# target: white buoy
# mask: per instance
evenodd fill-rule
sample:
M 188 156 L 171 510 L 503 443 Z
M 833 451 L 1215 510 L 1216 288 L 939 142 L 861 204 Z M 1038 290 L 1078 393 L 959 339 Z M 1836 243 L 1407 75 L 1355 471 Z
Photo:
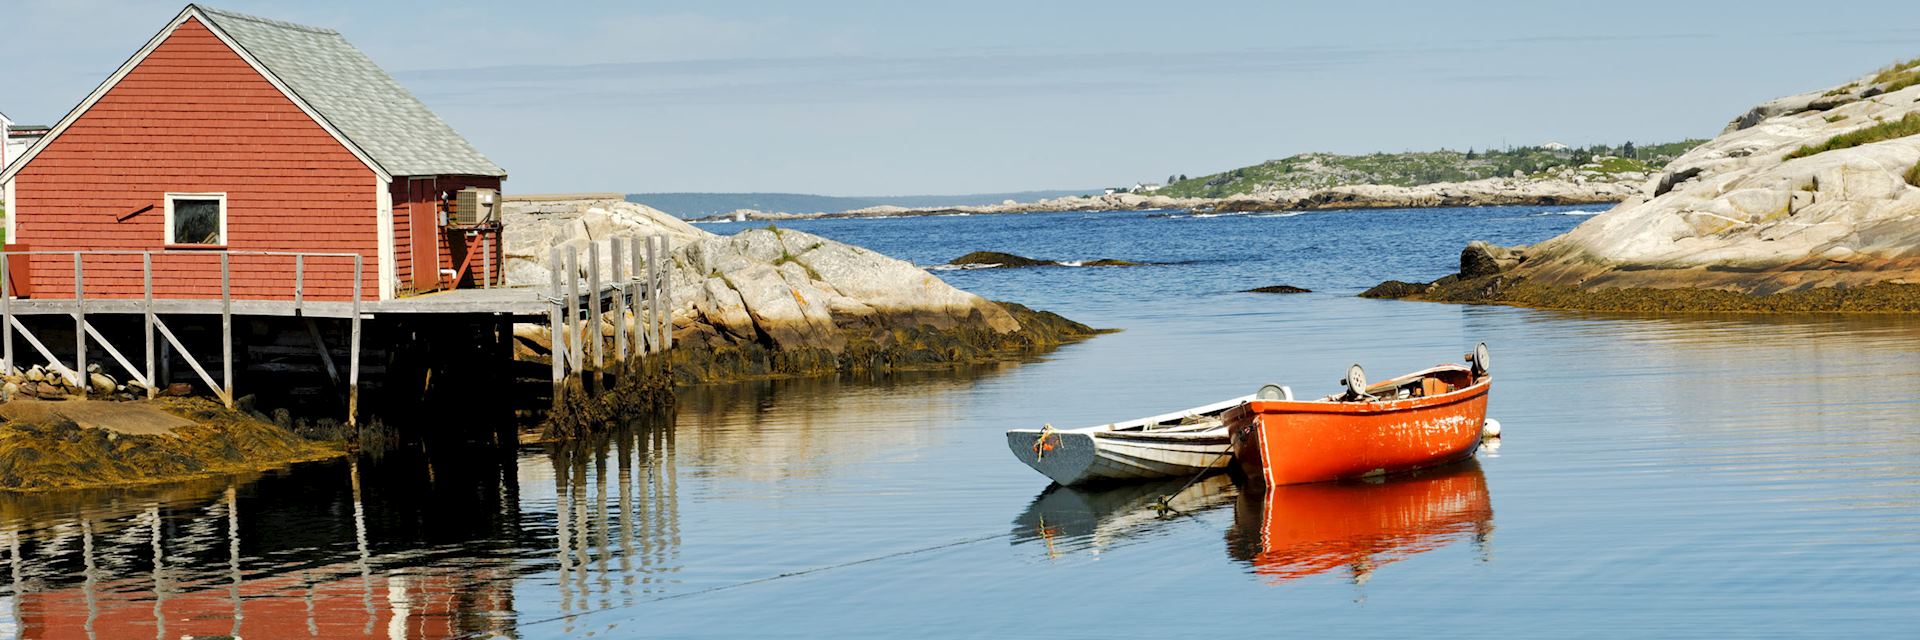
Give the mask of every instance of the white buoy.
M 1488 418 L 1483 425 L 1483 438 L 1499 438 L 1501 435 L 1501 425 L 1496 419 Z

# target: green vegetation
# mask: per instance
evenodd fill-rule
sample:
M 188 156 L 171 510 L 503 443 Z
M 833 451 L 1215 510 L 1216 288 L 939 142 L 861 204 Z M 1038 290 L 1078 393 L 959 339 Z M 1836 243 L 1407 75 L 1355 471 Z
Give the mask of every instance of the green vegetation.
M 1916 187 L 1920 187 L 1920 164 L 1917 164 L 1906 173 L 1905 178 L 1909 184 Z
M 1920 113 L 1910 113 L 1898 120 L 1883 122 L 1837 135 L 1818 145 L 1804 146 L 1786 156 L 1785 161 L 1814 155 L 1828 151 L 1843 149 L 1920 134 Z
M 1889 93 L 1920 84 L 1920 57 L 1902 62 L 1897 62 L 1878 73 L 1873 79 L 1873 83 L 1885 85 L 1884 91 Z
M 1457 182 L 1509 176 L 1517 172 L 1528 175 L 1560 171 L 1589 173 L 1603 180 L 1624 173 L 1651 173 L 1705 140 L 1688 140 L 1679 142 L 1637 147 L 1632 143 L 1556 149 L 1538 146 L 1467 152 L 1448 150 L 1352 156 L 1324 153 L 1307 153 L 1215 174 L 1181 179 L 1157 191 L 1156 195 L 1183 197 L 1220 197 L 1250 193 L 1263 188 L 1320 188 L 1365 184 L 1413 186 L 1443 182 Z
M 1846 119 L 1850 116 L 1843 114 L 1834 114 L 1823 117 L 1824 120 L 1829 123 L 1835 123 Z

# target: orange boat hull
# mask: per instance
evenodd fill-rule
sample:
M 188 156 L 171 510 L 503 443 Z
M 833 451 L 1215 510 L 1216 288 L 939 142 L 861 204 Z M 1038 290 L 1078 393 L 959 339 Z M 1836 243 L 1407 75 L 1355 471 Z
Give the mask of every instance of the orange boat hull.
M 1445 367 L 1423 373 L 1439 379 L 1454 379 L 1456 389 L 1428 396 L 1366 402 L 1319 402 L 1254 400 L 1224 415 L 1235 441 L 1235 455 L 1246 476 L 1271 486 L 1379 476 L 1442 465 L 1471 457 L 1480 444 L 1491 380 L 1488 376 L 1473 377 L 1465 368 Z

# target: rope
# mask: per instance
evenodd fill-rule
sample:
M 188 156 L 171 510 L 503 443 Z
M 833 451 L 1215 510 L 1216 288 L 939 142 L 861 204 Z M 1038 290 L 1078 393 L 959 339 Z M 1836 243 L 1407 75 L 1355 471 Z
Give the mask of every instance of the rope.
M 1214 466 L 1234 453 L 1229 449 L 1215 459 L 1176 491 L 1163 496 L 1155 503 L 1154 508 L 1163 515 L 1169 513 L 1177 515 L 1188 515 L 1171 506 L 1170 500 L 1185 491 L 1211 472 Z
M 522 628 L 576 619 L 591 614 L 642 604 L 653 603 L 697 596 L 771 582 L 782 579 L 801 576 L 897 558 L 969 545 L 1014 536 L 1014 531 L 947 542 L 931 546 L 895 552 L 842 563 L 800 570 L 682 593 L 662 596 L 636 602 L 632 605 L 605 608 L 562 615 L 520 623 Z M 476 632 L 453 637 L 466 639 L 488 637 L 488 632 Z
M 1055 443 L 1064 443 L 1058 434 L 1058 430 L 1049 423 L 1046 423 L 1032 447 L 1036 460 L 1040 460 L 1044 459 L 1045 452 L 1053 449 L 1054 445 L 1047 444 L 1047 440 L 1049 436 L 1053 437 Z

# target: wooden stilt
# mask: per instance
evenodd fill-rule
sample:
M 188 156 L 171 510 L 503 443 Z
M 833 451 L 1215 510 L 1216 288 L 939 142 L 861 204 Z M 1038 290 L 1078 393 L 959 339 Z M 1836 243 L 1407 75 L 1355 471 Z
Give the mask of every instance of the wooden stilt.
M 153 300 L 153 283 L 152 254 L 144 251 L 142 255 L 143 269 L 143 321 L 145 348 L 147 387 L 147 398 L 152 399 L 157 396 L 159 383 L 156 375 Z
M 91 381 L 87 366 L 87 343 L 85 327 L 86 302 L 84 292 L 84 280 L 82 262 L 82 254 L 75 252 L 74 257 L 74 280 L 76 311 L 74 315 L 75 323 L 75 330 L 77 386 L 80 391 L 77 398 L 85 400 L 91 392 Z
M 569 364 L 574 372 L 581 372 L 584 367 L 583 339 L 579 324 L 580 318 L 580 284 L 577 249 L 569 247 L 567 252 L 566 267 L 566 282 L 567 286 L 566 301 L 566 322 L 569 338 Z
M 338 393 L 343 386 L 342 381 L 335 363 L 320 331 L 316 320 L 310 317 L 303 318 L 312 343 L 334 388 L 334 392 Z
M 567 345 L 564 328 L 561 278 L 564 265 L 559 247 L 552 247 L 549 258 L 551 303 L 549 318 L 550 340 L 550 354 L 553 392 L 552 397 L 553 410 L 557 411 L 561 408 L 564 397 L 565 368 Z
M 148 384 L 148 377 L 144 376 L 140 369 L 136 368 L 106 337 L 88 323 L 83 323 L 83 328 L 86 334 L 91 336 L 96 343 L 129 374 L 131 378 L 143 384 Z
M 660 239 L 661 252 L 660 283 L 659 292 L 662 303 L 660 312 L 661 326 L 662 350 L 671 349 L 673 341 L 672 302 L 672 275 L 673 259 L 671 243 L 671 238 L 663 235 Z
M 233 383 L 232 317 L 231 278 L 230 255 L 224 253 L 220 254 L 222 296 L 221 319 L 222 361 L 223 365 L 222 390 L 221 396 L 226 407 L 230 409 L 234 407 Z
M 56 372 L 77 385 L 80 378 L 64 364 L 16 317 L 8 318 L 9 324 L 47 361 L 49 366 Z
M 604 370 L 605 342 L 603 334 L 603 295 L 598 242 L 591 242 L 588 246 L 588 293 L 587 298 L 588 310 L 586 337 L 592 341 L 591 349 L 592 353 L 591 388 L 597 393 L 601 388 Z
M 616 237 L 609 240 L 610 263 L 611 271 L 609 275 L 613 284 L 609 292 L 612 297 L 611 313 L 615 347 L 613 358 L 617 371 L 626 358 L 627 352 L 626 309 L 627 305 L 625 284 L 623 243 L 621 238 Z
M 362 319 L 361 306 L 363 294 L 363 262 L 361 256 L 354 255 L 354 285 L 352 309 L 350 323 L 347 424 L 357 442 L 357 422 L 359 399 L 359 387 L 362 335 Z M 324 350 L 324 344 L 320 346 Z
M 0 374 L 12 375 L 14 367 L 12 331 L 11 294 L 7 264 L 11 259 L 4 252 L 0 252 Z M 11 398 L 0 398 L 0 400 L 11 400 Z
M 658 353 L 662 348 L 659 329 L 659 318 L 662 306 L 658 295 L 658 269 L 659 265 L 658 236 L 649 236 L 646 243 L 647 253 L 647 296 L 650 301 L 647 326 L 653 353 Z

